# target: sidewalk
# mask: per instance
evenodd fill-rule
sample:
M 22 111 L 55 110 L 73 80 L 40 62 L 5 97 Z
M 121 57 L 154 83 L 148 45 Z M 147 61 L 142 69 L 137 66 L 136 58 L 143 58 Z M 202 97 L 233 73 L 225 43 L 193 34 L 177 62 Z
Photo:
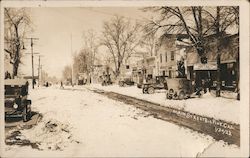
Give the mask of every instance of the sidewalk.
M 153 94 L 144 94 L 142 93 L 142 89 L 137 88 L 136 86 L 124 87 L 119 87 L 118 85 L 102 86 L 99 84 L 92 84 L 90 85 L 86 85 L 86 87 L 95 89 L 99 89 L 101 90 L 114 92 L 125 95 L 131 96 L 140 99 L 146 100 L 151 102 L 160 104 L 163 106 L 170 107 L 200 115 L 210 117 L 215 119 L 227 121 L 227 122 L 239 124 L 240 122 L 239 114 L 240 112 L 240 101 L 230 98 L 234 97 L 234 94 L 229 94 L 228 93 L 222 94 L 226 96 L 226 97 L 227 98 L 223 97 L 216 98 L 213 93 L 208 93 L 204 94 L 201 98 L 194 98 L 183 100 L 167 100 L 166 97 L 165 90 L 160 90 L 155 92 L 157 93 Z M 78 86 L 74 88 L 81 88 Z

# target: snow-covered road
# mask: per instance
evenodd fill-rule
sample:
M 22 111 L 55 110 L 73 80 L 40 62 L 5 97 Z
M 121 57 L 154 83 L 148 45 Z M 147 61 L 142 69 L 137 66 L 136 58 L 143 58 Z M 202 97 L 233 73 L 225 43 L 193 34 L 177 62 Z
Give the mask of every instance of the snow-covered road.
M 68 90 L 55 87 L 49 87 L 32 90 L 29 97 L 32 99 L 32 104 L 33 110 L 42 114 L 43 118 L 37 125 L 30 129 L 22 129 L 17 137 L 22 140 L 27 140 L 32 144 L 36 144 L 35 148 L 30 146 L 20 146 L 16 145 L 6 146 L 6 155 L 11 157 L 18 156 L 26 157 L 31 156 L 37 156 L 41 157 L 48 156 L 82 157 L 87 156 L 89 157 L 94 156 L 113 156 L 120 157 L 124 156 L 128 157 L 135 156 L 145 157 L 150 156 L 191 157 L 199 155 L 208 147 L 202 155 L 203 156 L 214 154 L 209 148 L 215 148 L 220 152 L 216 154 L 217 156 L 235 155 L 239 154 L 239 148 L 233 145 L 225 145 L 223 141 L 217 142 L 210 137 L 193 131 L 152 117 L 145 112 L 120 102 L 115 101 L 98 94 L 92 92 L 86 89 L 76 90 Z M 15 131 L 9 131 L 9 134 Z

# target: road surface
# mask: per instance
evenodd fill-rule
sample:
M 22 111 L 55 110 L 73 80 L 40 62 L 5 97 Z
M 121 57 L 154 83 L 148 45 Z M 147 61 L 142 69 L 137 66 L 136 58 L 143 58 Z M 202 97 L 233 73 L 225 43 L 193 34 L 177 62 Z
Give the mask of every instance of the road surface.
M 235 146 L 226 146 L 223 141 L 217 142 L 211 137 L 171 123 L 155 118 L 146 112 L 124 103 L 113 100 L 104 96 L 85 89 L 78 90 L 70 89 L 61 89 L 57 87 L 51 87 L 47 88 L 43 87 L 38 89 L 31 90 L 29 98 L 32 99 L 32 106 L 34 111 L 40 113 L 42 117 L 41 121 L 35 126 L 29 129 L 23 129 L 19 127 L 6 132 L 6 156 L 24 156 L 64 156 L 71 157 L 76 156 L 80 157 L 89 156 L 102 156 L 129 157 L 136 156 L 143 157 L 148 156 L 155 157 L 153 156 L 187 157 L 202 156 L 212 145 L 219 149 L 224 147 L 223 152 L 230 154 L 233 152 L 237 153 L 239 149 Z

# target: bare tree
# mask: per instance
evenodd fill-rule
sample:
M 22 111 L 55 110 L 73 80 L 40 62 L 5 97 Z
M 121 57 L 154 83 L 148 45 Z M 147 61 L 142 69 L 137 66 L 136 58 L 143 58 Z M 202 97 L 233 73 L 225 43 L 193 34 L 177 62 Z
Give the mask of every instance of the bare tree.
M 82 73 L 87 73 L 89 68 L 88 59 L 88 55 L 87 50 L 83 49 L 81 50 L 80 51 L 80 52 L 74 56 L 74 73 L 76 76 L 74 77 L 77 77 L 77 74 Z
M 212 30 L 212 26 L 211 28 L 208 24 L 208 20 L 203 16 L 206 11 L 204 7 L 199 6 L 195 7 L 161 7 L 147 8 L 144 10 L 152 10 L 155 12 L 159 12 L 160 14 L 159 18 L 153 19 L 151 19 L 145 27 L 145 30 L 150 33 L 153 33 L 157 31 L 161 31 L 164 34 L 180 34 L 184 33 L 187 34 L 190 40 L 190 43 L 187 43 L 195 48 L 200 56 L 203 57 L 205 52 L 205 36 L 207 36 Z
M 155 34 L 155 33 L 146 33 L 143 35 L 143 39 L 145 40 L 141 40 L 141 47 L 145 48 L 147 53 L 151 56 L 155 56 L 156 54 L 156 50 L 157 38 Z
M 238 30 L 238 34 L 239 32 L 239 7 L 237 6 L 223 7 L 217 6 L 216 9 L 216 13 L 215 15 L 211 14 L 208 14 L 212 20 L 211 19 L 212 25 L 211 25 L 214 29 L 214 33 L 216 34 L 217 38 L 216 42 L 217 48 L 217 66 L 218 64 L 217 73 L 217 81 L 216 96 L 218 97 L 220 96 L 221 84 L 220 74 L 221 68 L 220 70 L 221 60 L 221 48 L 223 45 L 222 43 L 224 39 L 225 31 L 229 28 L 233 26 Z M 237 84 L 236 88 L 239 95 L 239 92 L 239 51 L 237 51 L 236 67 L 237 75 Z M 239 98 L 239 96 L 238 95 L 238 100 Z
M 95 32 L 92 30 L 88 30 L 88 31 L 83 33 L 83 41 L 84 39 L 83 49 L 84 49 L 87 56 L 86 62 L 87 64 L 87 69 L 88 79 L 89 77 L 88 82 L 91 82 L 92 72 L 93 74 L 96 58 L 96 57 L 98 50 L 99 44 L 96 32 Z
M 140 39 L 138 35 L 139 30 L 140 26 L 138 23 L 132 24 L 128 19 L 127 21 L 124 17 L 118 16 L 116 16 L 109 21 L 104 22 L 103 28 L 104 28 L 103 34 L 103 38 L 101 40 L 101 44 L 107 47 L 112 57 L 115 66 L 115 70 L 116 78 L 120 73 L 120 69 L 124 61 L 129 58 L 132 54 L 136 52 L 136 48 L 140 43 Z
M 91 80 L 92 73 L 93 73 L 96 59 L 96 55 L 98 51 L 99 44 L 97 40 L 97 36 L 95 32 L 93 30 L 89 30 L 86 32 L 84 32 L 82 37 L 83 39 L 83 43 L 82 48 L 79 52 L 79 53 L 74 55 L 74 62 L 73 67 L 74 73 L 74 77 L 78 78 L 79 73 L 84 73 L 86 74 L 88 78 L 88 82 L 92 81 Z
M 21 51 L 24 46 L 24 41 L 25 35 L 27 32 L 28 28 L 30 28 L 31 21 L 25 8 L 18 9 L 14 8 L 5 8 L 4 10 L 4 14 L 5 20 L 4 18 L 5 28 L 5 32 L 4 36 L 5 44 L 5 49 L 4 47 L 5 52 L 9 54 L 10 58 L 10 62 L 13 66 L 13 72 L 12 77 L 17 76 L 19 65 L 21 62 Z
M 190 42 L 184 42 L 194 47 L 201 58 L 201 63 L 207 63 L 206 56 L 206 45 L 208 44 L 207 37 L 211 35 L 215 34 L 217 38 L 217 46 L 218 50 L 217 62 L 218 67 L 217 76 L 217 96 L 220 96 L 220 45 L 220 41 L 228 28 L 232 27 L 232 25 L 239 25 L 239 8 L 234 6 L 226 7 L 210 7 L 195 6 L 191 7 L 159 7 L 147 8 L 143 9 L 146 11 L 150 10 L 159 13 L 159 18 L 151 19 L 146 26 L 145 30 L 150 33 L 153 33 L 157 31 L 162 31 L 163 34 L 173 33 L 178 34 L 184 33 L 188 35 Z
M 63 74 L 63 79 L 68 81 L 72 81 L 72 70 L 71 66 L 68 66 L 68 65 L 64 67 Z

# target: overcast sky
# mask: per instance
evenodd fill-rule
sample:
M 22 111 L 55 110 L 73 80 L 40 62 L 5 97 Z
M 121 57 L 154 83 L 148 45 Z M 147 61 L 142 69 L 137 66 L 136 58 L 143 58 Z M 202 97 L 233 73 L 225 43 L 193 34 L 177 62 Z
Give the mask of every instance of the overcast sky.
M 76 7 L 74 8 L 30 8 L 30 13 L 34 26 L 34 32 L 30 37 L 40 38 L 35 43 L 34 48 L 34 52 L 38 52 L 42 55 L 41 62 L 43 66 L 43 70 L 49 73 L 50 76 L 54 76 L 61 77 L 64 66 L 71 64 L 72 60 L 71 49 L 71 33 L 72 35 L 72 46 L 73 52 L 79 51 L 82 45 L 82 35 L 84 31 L 91 29 L 95 30 L 97 33 L 101 33 L 103 24 L 103 21 L 106 21 L 110 19 L 115 15 L 121 15 L 131 19 L 131 20 L 142 19 L 148 17 L 147 13 L 143 12 L 138 8 L 132 7 L 128 8 L 122 7 L 109 8 L 99 7 L 92 8 L 80 7 Z M 31 56 L 26 54 L 23 58 L 24 65 L 22 65 L 21 70 L 23 74 L 30 75 L 31 73 Z M 34 58 L 35 71 L 35 75 L 37 75 L 38 61 L 38 54 Z M 26 41 L 26 47 L 27 49 L 25 53 L 30 53 L 30 42 Z

